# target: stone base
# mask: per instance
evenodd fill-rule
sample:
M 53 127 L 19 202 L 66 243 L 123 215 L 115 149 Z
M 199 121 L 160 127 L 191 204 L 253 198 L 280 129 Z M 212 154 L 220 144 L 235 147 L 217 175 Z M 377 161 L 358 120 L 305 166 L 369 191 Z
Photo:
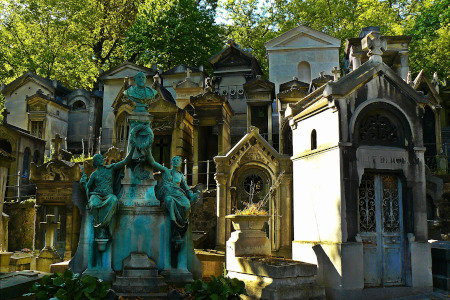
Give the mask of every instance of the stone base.
M 325 299 L 325 289 L 316 282 L 315 277 L 318 268 L 314 265 L 296 261 L 272 258 L 271 261 L 266 262 L 266 258 L 260 257 L 244 258 L 246 257 L 237 257 L 231 265 L 227 257 L 227 264 L 228 276 L 231 278 L 236 278 L 245 282 L 248 295 L 242 299 Z
M 9 269 L 10 259 L 13 254 L 13 252 L 0 252 L 0 273 L 10 272 L 9 271 Z
M 205 280 L 209 280 L 211 275 L 217 277 L 223 275 L 224 271 L 225 257 L 225 253 L 221 251 L 211 250 L 213 251 L 203 250 L 196 250 L 196 254 L 202 265 L 202 278 Z
M 22 297 L 22 295 L 29 292 L 29 290 L 34 283 L 41 281 L 42 277 L 46 275 L 51 275 L 48 273 L 33 271 L 20 271 L 18 272 L 13 272 L 2 274 L 0 276 L 0 299 L 30 299 Z
M 164 278 L 164 281 L 169 284 L 173 284 L 177 286 L 183 286 L 188 283 L 193 282 L 193 275 L 189 271 L 180 269 L 168 269 L 162 271 L 161 274 Z
M 117 276 L 116 280 L 113 284 L 113 289 L 117 292 L 119 296 L 123 296 L 124 298 L 133 297 L 141 297 L 145 299 L 164 299 L 160 297 L 166 297 L 168 288 L 163 277 L 158 275 L 158 271 L 157 266 L 153 260 L 149 259 L 145 253 L 131 253 L 123 262 L 123 269 L 122 276 Z
M 51 248 L 44 248 L 39 255 L 39 256 L 36 261 L 36 269 L 39 271 L 46 272 L 50 272 L 50 266 L 53 264 L 61 262 L 61 259 L 55 249 Z
M 63 273 L 67 270 L 69 269 L 69 261 L 63 261 L 65 262 L 56 263 L 51 265 L 50 268 L 50 273 Z
M 30 270 L 30 266 L 31 262 L 32 254 L 20 252 L 16 252 L 11 256 L 10 261 L 10 265 L 9 269 L 11 272 L 18 271 L 26 270 Z

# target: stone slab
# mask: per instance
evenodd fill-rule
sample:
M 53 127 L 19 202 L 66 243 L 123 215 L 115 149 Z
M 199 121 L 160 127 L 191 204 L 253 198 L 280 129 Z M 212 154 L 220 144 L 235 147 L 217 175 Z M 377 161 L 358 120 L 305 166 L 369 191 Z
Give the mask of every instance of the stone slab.
M 0 273 L 10 272 L 9 271 L 10 259 L 13 254 L 13 252 L 0 252 Z
M 311 277 L 317 275 L 317 265 L 306 263 L 287 259 L 277 258 L 245 257 L 237 257 L 231 265 L 227 260 L 227 269 L 232 271 L 262 276 L 266 276 L 272 278 L 308 277 Z
M 11 272 L 17 271 L 28 270 L 30 269 L 31 261 L 32 254 L 28 253 L 20 252 L 16 252 L 11 256 L 10 261 L 10 268 L 9 268 Z
M 325 299 L 325 289 L 316 283 L 314 278 L 295 279 L 291 278 L 285 279 L 273 279 L 268 277 L 229 271 L 228 276 L 232 278 L 236 278 L 245 282 L 248 295 L 241 298 L 246 299 Z
M 63 261 L 65 262 L 55 263 L 50 266 L 50 273 L 63 273 L 67 270 L 69 269 L 69 261 Z
M 5 273 L 0 275 L 0 295 L 2 300 L 6 300 L 21 297 L 24 293 L 28 293 L 29 290 L 34 283 L 41 280 L 43 276 L 51 274 L 37 271 L 19 271 L 17 272 L 13 272 Z

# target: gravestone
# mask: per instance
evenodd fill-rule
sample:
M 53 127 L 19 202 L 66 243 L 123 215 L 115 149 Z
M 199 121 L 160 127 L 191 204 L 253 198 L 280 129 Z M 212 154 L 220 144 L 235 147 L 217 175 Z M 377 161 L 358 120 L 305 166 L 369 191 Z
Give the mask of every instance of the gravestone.
M 35 183 L 37 188 L 36 201 L 35 243 L 35 249 L 43 249 L 45 241 L 44 229 L 41 225 L 47 214 L 52 214 L 61 223 L 59 228 L 55 234 L 55 248 L 65 260 L 69 260 L 73 255 L 77 247 L 80 229 L 81 221 L 80 213 L 78 207 L 74 206 L 73 200 L 73 183 L 79 181 L 81 176 L 78 164 L 67 161 L 66 153 L 61 148 L 62 139 L 57 134 L 53 141 L 55 150 L 50 161 L 42 165 L 31 164 L 31 168 L 30 179 Z
M 37 271 L 50 272 L 50 266 L 55 263 L 62 261 L 56 250 L 54 246 L 54 236 L 55 230 L 60 228 L 60 223 L 55 221 L 55 215 L 46 215 L 46 222 L 41 222 L 45 230 L 45 247 L 41 251 L 37 259 L 36 264 Z

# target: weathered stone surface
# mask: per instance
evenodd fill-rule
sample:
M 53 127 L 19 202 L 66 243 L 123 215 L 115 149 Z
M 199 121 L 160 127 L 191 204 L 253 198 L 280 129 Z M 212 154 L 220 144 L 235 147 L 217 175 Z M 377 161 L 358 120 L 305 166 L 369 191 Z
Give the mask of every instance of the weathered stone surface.
M 0 273 L 10 272 L 9 271 L 10 259 L 13 254 L 13 252 L 0 252 Z
M 35 201 L 26 201 L 21 203 L 5 203 L 4 207 L 4 211 L 10 216 L 10 220 L 8 228 L 8 245 L 9 251 L 18 251 L 24 248 L 33 249 L 33 239 L 34 231 L 33 227 L 35 216 Z
M 30 270 L 30 266 L 32 255 L 33 254 L 21 252 L 16 252 L 11 256 L 10 261 L 10 270 L 11 272 L 15 271 Z
M 1 299 L 22 299 L 18 297 L 20 297 L 24 294 L 29 292 L 29 290 L 34 283 L 41 281 L 42 277 L 46 275 L 51 275 L 47 273 L 35 271 L 20 271 L 18 272 L 13 272 L 2 274 L 0 274 L 0 291 Z
M 202 265 L 202 278 L 207 281 L 212 275 L 216 277 L 221 276 L 224 272 L 225 258 L 225 254 L 223 251 L 211 250 L 196 250 L 195 252 Z

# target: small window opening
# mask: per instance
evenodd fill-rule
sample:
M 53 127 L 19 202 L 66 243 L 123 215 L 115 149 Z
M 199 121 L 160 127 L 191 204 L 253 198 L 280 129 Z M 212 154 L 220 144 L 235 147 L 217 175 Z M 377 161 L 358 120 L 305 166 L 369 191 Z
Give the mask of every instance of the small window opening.
M 317 134 L 315 129 L 313 129 L 311 133 L 311 150 L 317 149 Z

